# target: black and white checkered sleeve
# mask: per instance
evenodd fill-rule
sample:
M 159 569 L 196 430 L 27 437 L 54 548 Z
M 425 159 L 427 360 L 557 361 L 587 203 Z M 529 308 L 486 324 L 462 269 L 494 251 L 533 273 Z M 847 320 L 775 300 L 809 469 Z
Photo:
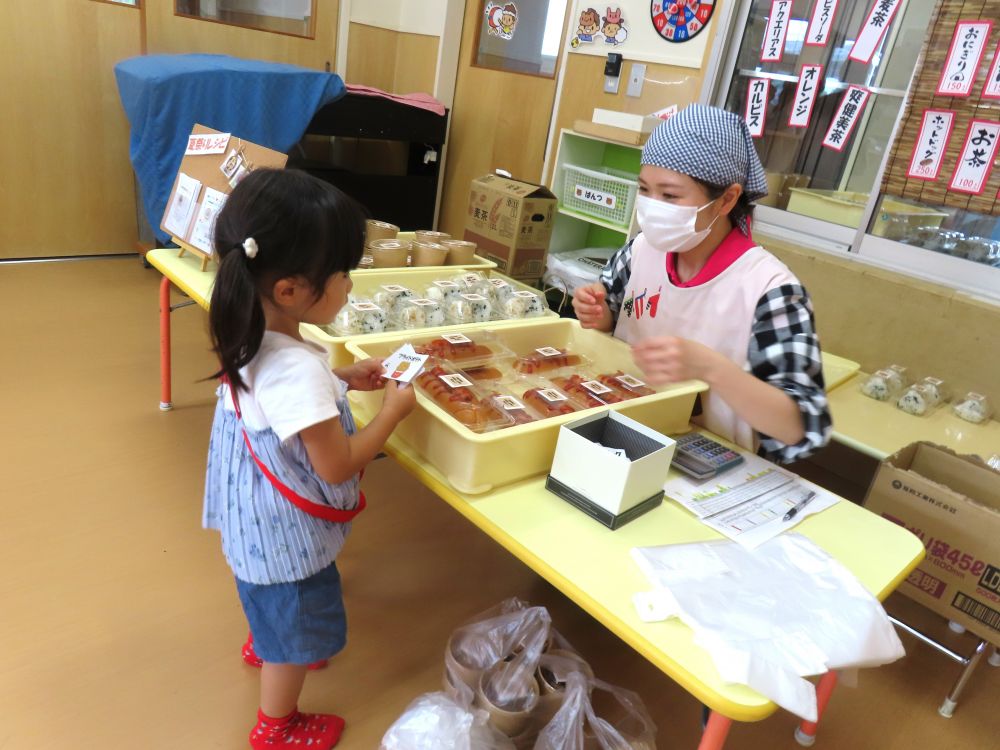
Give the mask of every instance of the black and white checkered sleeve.
M 804 458 L 826 445 L 830 437 L 832 425 L 824 383 L 820 345 L 815 330 L 812 304 L 804 288 L 797 284 L 785 284 L 767 292 L 759 301 L 756 310 L 748 356 L 751 373 L 757 377 L 781 389 L 794 399 L 801 412 L 806 437 L 796 445 L 787 445 L 764 434 L 760 435 L 760 453 L 767 458 L 780 463 L 787 463 Z
M 613 319 L 616 323 L 624 298 L 625 292 L 631 273 L 632 244 L 634 240 L 630 240 L 612 256 L 604 268 L 601 275 L 601 281 L 607 291 L 607 302 L 612 314 Z

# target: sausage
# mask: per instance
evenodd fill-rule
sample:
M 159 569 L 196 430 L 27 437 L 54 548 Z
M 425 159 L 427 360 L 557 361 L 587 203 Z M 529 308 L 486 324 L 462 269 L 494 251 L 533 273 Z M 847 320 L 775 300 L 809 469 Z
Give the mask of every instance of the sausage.
M 537 353 L 533 353 L 519 358 L 515 364 L 515 368 L 519 373 L 530 374 L 581 365 L 581 359 L 579 355 L 569 353 L 563 349 L 559 349 L 560 355 L 547 356 Z

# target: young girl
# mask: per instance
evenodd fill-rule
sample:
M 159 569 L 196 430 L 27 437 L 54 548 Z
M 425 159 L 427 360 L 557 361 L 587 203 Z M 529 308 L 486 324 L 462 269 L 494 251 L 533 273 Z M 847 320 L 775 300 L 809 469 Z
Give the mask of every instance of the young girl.
M 583 327 L 607 331 L 632 344 L 635 360 L 653 385 L 694 378 L 710 385 L 698 422 L 708 430 L 776 461 L 787 462 L 803 457 L 826 444 L 832 427 L 824 388 L 820 350 L 809 296 L 789 269 L 751 239 L 752 202 L 768 194 L 765 176 L 744 119 L 721 109 L 693 105 L 655 129 L 642 152 L 637 215 L 641 233 L 616 253 L 604 270 L 601 282 L 576 290 L 573 306 Z
M 358 474 L 376 456 L 397 424 L 415 407 L 414 390 L 387 383 L 381 411 L 364 429 L 356 432 L 345 393 L 348 388 L 370 390 L 381 387 L 381 361 L 370 360 L 331 372 L 325 350 L 301 339 L 299 323 L 329 324 L 346 302 L 352 286 L 348 273 L 361 261 L 364 221 L 356 205 L 340 191 L 302 172 L 259 169 L 249 174 L 233 191 L 217 220 L 214 239 L 220 262 L 210 305 L 210 328 L 222 379 L 209 446 L 203 525 L 221 531 L 223 551 L 236 579 L 236 587 L 251 629 L 243 658 L 262 667 L 258 720 L 249 737 L 255 749 L 290 745 L 322 749 L 335 747 L 345 724 L 339 716 L 299 713 L 297 704 L 308 666 L 320 666 L 345 646 L 346 624 L 340 580 L 335 561 L 350 529 L 350 519 L 365 507 Z

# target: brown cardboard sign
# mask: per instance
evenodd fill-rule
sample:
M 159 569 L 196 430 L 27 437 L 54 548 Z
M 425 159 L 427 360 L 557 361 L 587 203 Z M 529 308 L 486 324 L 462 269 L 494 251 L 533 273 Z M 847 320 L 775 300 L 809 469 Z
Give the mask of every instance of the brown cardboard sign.
M 996 645 L 1000 645 L 1000 474 L 975 456 L 962 456 L 946 448 L 922 441 L 913 444 L 886 459 L 880 467 L 869 490 L 865 505 L 870 510 L 908 529 L 922 540 L 928 555 L 900 587 L 899 591 Z
M 464 239 L 478 244 L 478 254 L 497 263 L 500 271 L 519 279 L 537 279 L 543 275 L 557 204 L 555 196 L 545 187 L 496 175 L 486 175 L 472 181 L 468 207 Z

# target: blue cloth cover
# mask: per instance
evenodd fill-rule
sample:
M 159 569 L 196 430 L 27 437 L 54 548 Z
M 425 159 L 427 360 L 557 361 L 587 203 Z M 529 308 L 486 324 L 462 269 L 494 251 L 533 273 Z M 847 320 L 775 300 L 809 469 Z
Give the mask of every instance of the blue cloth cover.
M 291 65 L 242 59 L 221 55 L 191 54 L 187 55 L 150 55 L 123 60 L 114 67 L 122 104 L 131 127 L 130 158 L 140 186 L 145 215 L 162 243 L 170 239 L 159 227 L 193 124 L 198 123 L 286 154 L 301 138 L 318 109 L 346 94 L 342 79 L 337 75 Z

